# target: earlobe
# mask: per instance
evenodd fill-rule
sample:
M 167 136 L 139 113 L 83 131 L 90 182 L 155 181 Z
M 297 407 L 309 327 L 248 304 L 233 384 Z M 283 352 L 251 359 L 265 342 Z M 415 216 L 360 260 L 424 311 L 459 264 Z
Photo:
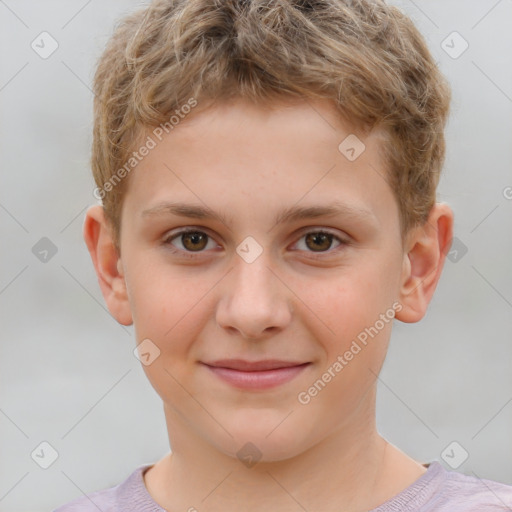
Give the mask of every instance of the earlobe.
M 451 244 L 453 233 L 453 213 L 450 207 L 444 203 L 436 203 L 432 208 L 428 218 L 424 225 L 416 228 L 411 232 L 407 242 L 401 278 L 399 300 L 403 307 L 396 315 L 397 319 L 407 323 L 417 322 L 424 317 L 441 275 L 447 253 Z
M 99 205 L 93 205 L 87 211 L 83 228 L 83 235 L 94 265 L 100 287 L 108 309 L 117 321 L 123 325 L 131 325 L 133 322 L 121 260 L 113 242 L 110 227 L 105 217 L 103 207 Z

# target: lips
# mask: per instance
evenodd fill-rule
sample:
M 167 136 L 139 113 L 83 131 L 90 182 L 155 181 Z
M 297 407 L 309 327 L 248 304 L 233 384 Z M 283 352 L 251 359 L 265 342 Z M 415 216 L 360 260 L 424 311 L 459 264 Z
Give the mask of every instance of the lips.
M 309 363 L 275 360 L 248 361 L 237 359 L 230 359 L 228 360 L 219 360 L 207 363 L 202 363 L 206 368 L 218 378 L 236 388 L 247 390 L 262 390 L 278 386 L 290 381 L 302 372 L 311 364 Z
M 220 360 L 209 363 L 203 363 L 210 366 L 248 372 L 273 370 L 276 369 L 298 366 L 308 363 L 276 360 L 264 360 L 252 362 L 239 359 L 227 359 L 223 360 Z

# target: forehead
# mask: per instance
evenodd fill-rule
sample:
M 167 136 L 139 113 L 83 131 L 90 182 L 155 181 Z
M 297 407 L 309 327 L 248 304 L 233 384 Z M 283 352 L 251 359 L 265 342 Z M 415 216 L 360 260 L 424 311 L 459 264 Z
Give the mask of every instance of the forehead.
M 304 133 L 308 131 L 317 131 L 319 137 L 325 136 L 325 131 L 336 132 L 340 135 L 345 134 L 355 134 L 361 138 L 366 138 L 368 134 L 360 127 L 360 123 L 353 123 L 343 118 L 341 112 L 337 110 L 333 102 L 326 99 L 298 98 L 286 96 L 281 98 L 258 102 L 240 97 L 214 102 L 207 100 L 198 104 L 189 114 L 182 116 L 172 128 L 172 132 L 179 133 L 184 138 L 209 131 L 212 123 L 220 127 L 234 128 L 256 127 L 271 130 L 280 126 L 298 133 Z M 382 131 L 375 130 L 373 136 L 385 135 Z M 240 131 L 241 137 L 245 133 Z
M 356 210 L 377 214 L 379 208 L 389 208 L 392 195 L 386 180 L 386 172 L 381 150 L 386 135 L 379 131 L 363 134 L 341 118 L 332 104 L 328 101 L 288 100 L 262 106 L 240 99 L 197 110 L 184 117 L 165 133 L 149 131 L 145 135 L 155 141 L 155 147 L 139 163 L 130 178 L 131 182 L 126 198 L 141 214 L 166 202 L 192 202 L 197 206 L 202 203 L 204 210 L 222 211 L 235 221 L 241 210 L 251 211 L 259 208 L 259 216 L 272 212 L 272 220 L 286 217 L 285 211 L 300 202 L 305 207 L 332 200 Z

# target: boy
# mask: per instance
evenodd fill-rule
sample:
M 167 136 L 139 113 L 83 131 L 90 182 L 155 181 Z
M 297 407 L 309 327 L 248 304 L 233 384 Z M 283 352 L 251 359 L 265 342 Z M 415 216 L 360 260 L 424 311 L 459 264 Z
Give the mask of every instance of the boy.
M 512 487 L 447 471 L 437 461 L 420 464 L 378 435 L 375 419 L 376 382 L 386 354 L 393 319 L 417 323 L 424 315 L 438 282 L 453 233 L 453 212 L 435 198 L 445 150 L 443 131 L 449 111 L 450 91 L 417 30 L 403 14 L 379 0 L 156 0 L 145 10 L 127 18 L 115 33 L 100 62 L 95 79 L 95 120 L 92 165 L 101 205 L 88 209 L 83 231 L 109 312 L 123 325 L 134 324 L 138 351 L 145 373 L 163 401 L 172 452 L 155 464 L 139 466 L 122 484 L 76 500 L 57 511 L 300 511 L 504 511 L 512 508 Z

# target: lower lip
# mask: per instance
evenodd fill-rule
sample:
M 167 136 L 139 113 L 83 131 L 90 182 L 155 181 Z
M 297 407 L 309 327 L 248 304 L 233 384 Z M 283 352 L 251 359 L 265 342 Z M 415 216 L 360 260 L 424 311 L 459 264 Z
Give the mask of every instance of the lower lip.
M 297 366 L 261 371 L 241 371 L 227 368 L 204 365 L 220 378 L 235 387 L 245 389 L 265 389 L 272 388 L 290 381 L 305 369 L 310 363 Z

